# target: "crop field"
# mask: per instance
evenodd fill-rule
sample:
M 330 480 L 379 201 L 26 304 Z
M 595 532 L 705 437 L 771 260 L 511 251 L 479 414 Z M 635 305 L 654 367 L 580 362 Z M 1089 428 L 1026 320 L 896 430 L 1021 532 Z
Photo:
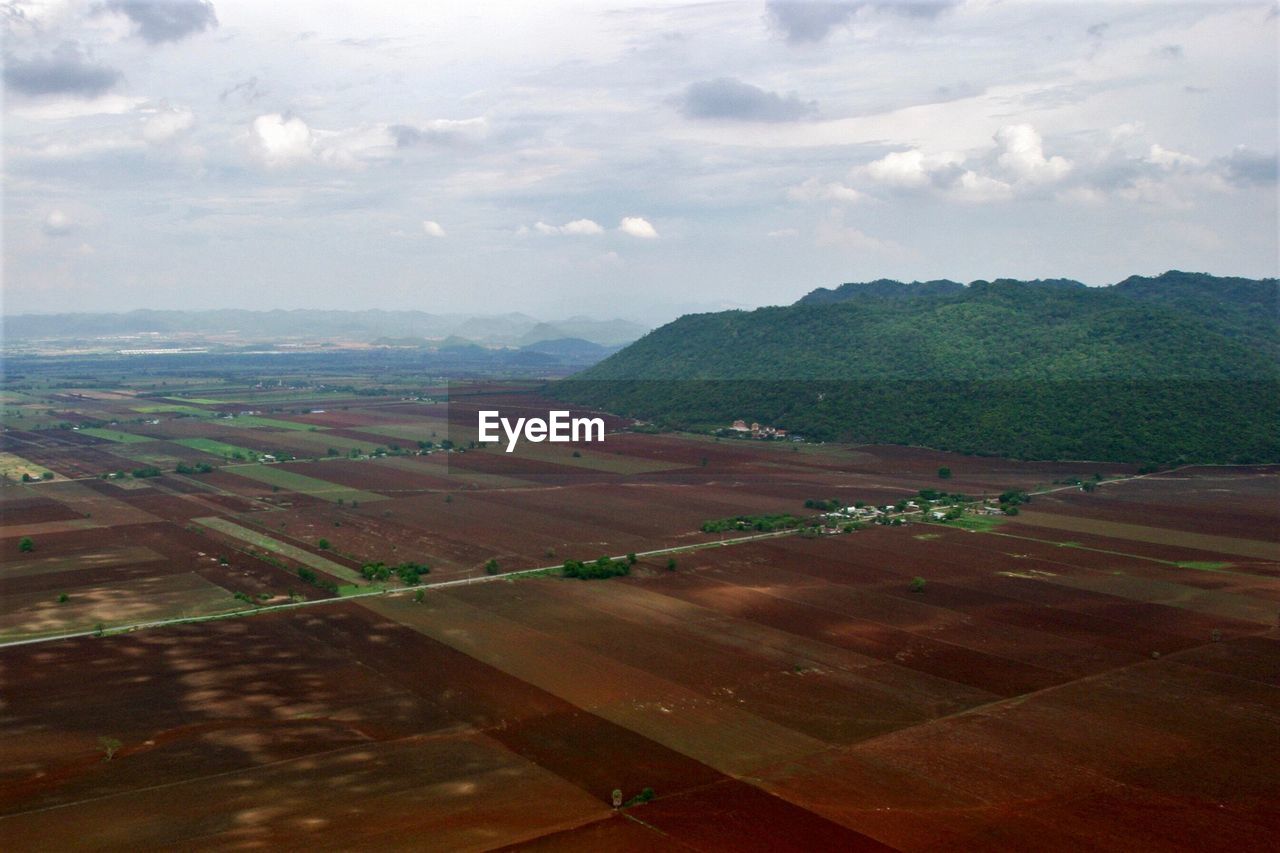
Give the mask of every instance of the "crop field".
M 780 850 L 1269 849 L 1280 821 L 1274 761 L 1280 742 L 1280 467 L 1185 468 L 1139 475 L 1134 466 L 1011 461 L 897 447 L 818 445 L 634 432 L 611 416 L 604 444 L 472 447 L 477 409 L 527 417 L 558 406 L 519 386 L 466 385 L 381 395 L 322 389 L 173 379 L 165 389 L 24 388 L 5 403 L 61 413 L 42 429 L 23 418 L 3 433 L 3 451 L 59 474 L 53 481 L 6 482 L 0 496 L 0 849 L 81 849 L 91 824 L 97 849 L 305 846 L 362 850 L 420 838 L 439 848 Z M 788 515 L 817 522 L 814 500 L 891 505 L 922 497 L 919 490 L 945 491 L 960 517 L 926 524 L 918 511 L 847 533 L 700 529 L 707 520 Z M 504 573 L 635 553 L 628 575 L 599 581 Z M 419 591 L 359 573 L 370 562 L 429 564 Z M 1030 492 L 1015 516 L 982 514 L 982 498 Z M 245 463 L 233 453 L 288 454 L 293 461 Z

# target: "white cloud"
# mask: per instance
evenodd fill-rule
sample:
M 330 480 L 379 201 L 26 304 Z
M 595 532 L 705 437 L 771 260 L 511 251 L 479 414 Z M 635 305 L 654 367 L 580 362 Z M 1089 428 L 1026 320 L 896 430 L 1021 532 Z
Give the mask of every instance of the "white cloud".
M 300 119 L 295 117 L 287 118 L 279 114 L 265 114 L 253 120 L 251 133 L 257 155 L 266 165 L 274 167 L 285 167 L 313 159 L 316 152 L 316 140 L 310 128 Z
M 783 228 L 769 231 L 766 236 L 772 238 L 793 238 L 798 236 L 798 230 L 794 228 Z
M 146 102 L 146 98 L 107 94 L 90 100 L 66 98 L 49 102 L 32 103 L 9 108 L 12 115 L 25 119 L 40 121 L 60 121 L 100 115 L 120 115 L 128 113 L 139 107 Z
M 46 215 L 42 225 L 44 233 L 50 236 L 65 236 L 75 230 L 76 225 L 63 211 L 56 209 Z
M 903 151 L 892 152 L 854 172 L 864 174 L 872 180 L 883 185 L 902 188 L 920 188 L 930 184 L 936 172 L 956 165 L 964 159 L 958 155 L 948 152 L 933 154 L 925 154 L 921 149 L 911 149 Z
M 534 224 L 533 229 L 541 234 L 548 235 L 589 236 L 601 234 L 605 231 L 602 226 L 590 219 L 582 218 L 559 226 L 551 225 L 541 221 Z
M 864 193 L 856 189 L 837 182 L 823 184 L 813 177 L 799 185 L 791 188 L 787 192 L 788 198 L 795 201 L 834 201 L 848 203 L 859 203 L 867 200 L 868 196 Z
M 953 194 L 960 200 L 980 203 L 1007 200 L 1013 196 L 1013 187 L 1007 183 L 978 173 L 972 170 L 966 170 L 956 182 L 952 189 Z
M 1030 124 L 1006 125 L 998 131 L 994 139 L 1004 149 L 997 159 L 999 164 L 1018 179 L 1032 183 L 1047 183 L 1059 180 L 1070 171 L 1072 164 L 1061 156 L 1045 157 L 1041 136 Z
M 892 152 L 884 157 L 867 165 L 866 172 L 875 181 L 892 186 L 909 187 L 923 186 L 929 182 L 928 173 L 925 168 L 923 151 L 915 150 Z
M 442 238 L 446 236 L 446 232 L 438 222 L 431 220 L 423 220 L 422 225 L 423 232 L 429 237 L 438 238 Z
M 857 251 L 887 254 L 901 251 L 901 247 L 891 241 L 869 235 L 856 227 L 845 225 L 840 215 L 832 215 L 818 224 L 814 242 L 819 246 L 851 249 Z
M 1158 144 L 1152 144 L 1147 157 L 1147 161 L 1167 170 L 1182 168 L 1194 168 L 1203 164 L 1200 160 L 1190 155 L 1164 148 Z
M 194 123 L 194 115 L 191 110 L 184 108 L 163 108 L 154 111 L 143 121 L 142 134 L 144 140 L 152 144 L 162 144 L 171 140 L 181 133 L 191 128 Z
M 618 230 L 627 235 L 643 239 L 655 239 L 660 236 L 654 226 L 642 217 L 623 217 Z

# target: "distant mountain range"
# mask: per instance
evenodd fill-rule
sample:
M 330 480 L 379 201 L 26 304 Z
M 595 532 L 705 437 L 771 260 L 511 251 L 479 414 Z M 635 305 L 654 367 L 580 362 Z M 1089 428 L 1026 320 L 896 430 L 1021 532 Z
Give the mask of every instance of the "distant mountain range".
M 550 390 L 564 399 L 676 426 L 708 428 L 742 418 L 785 428 L 812 438 L 925 445 L 958 451 L 1026 457 L 1140 461 L 1280 461 L 1280 294 L 1276 279 L 1252 280 L 1173 271 L 1152 278 L 1132 277 L 1109 287 L 1091 287 L 1069 280 L 900 283 L 886 280 L 815 290 L 791 306 L 684 316 Z
M 231 309 L 204 311 L 140 310 L 117 314 L 14 315 L 3 317 L 3 334 L 6 341 L 61 340 L 88 340 L 127 335 L 230 337 L 242 342 L 321 341 L 343 341 L 402 346 L 431 346 L 448 339 L 487 346 L 519 347 L 574 337 L 607 348 L 631 342 L 645 333 L 648 328 L 622 319 L 600 320 L 579 316 L 547 323 L 519 312 L 496 315 L 452 315 L 373 309 L 364 311 L 292 310 L 255 311 Z

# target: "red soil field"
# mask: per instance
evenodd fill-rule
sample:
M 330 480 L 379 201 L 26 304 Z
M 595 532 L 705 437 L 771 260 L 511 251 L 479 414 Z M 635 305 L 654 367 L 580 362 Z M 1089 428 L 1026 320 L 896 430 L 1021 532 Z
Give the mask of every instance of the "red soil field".
M 90 826 L 100 847 L 333 846 L 364 849 L 417 839 L 455 848 L 523 845 L 556 849 L 949 849 L 1265 847 L 1280 823 L 1280 795 L 1270 763 L 1280 729 L 1280 563 L 1008 522 L 989 534 L 921 523 L 817 538 L 792 537 L 704 550 L 642 560 L 629 577 L 598 583 L 539 577 L 430 590 L 420 605 L 405 595 L 330 602 L 231 620 L 1 648 L 0 848 L 74 848 Z M 889 502 L 924 488 L 990 493 L 1131 468 L 1090 463 L 1023 463 L 893 447 L 819 448 L 611 432 L 603 453 L 680 467 L 626 475 L 488 451 L 283 466 L 389 499 L 343 507 L 223 472 L 140 481 L 43 484 L 0 492 L 0 589 L 51 603 L 61 591 L 190 578 L 192 573 L 230 593 L 329 595 L 298 580 L 293 560 L 278 565 L 244 554 L 245 543 L 189 527 L 190 519 L 216 515 L 355 569 L 364 559 L 430 561 L 429 582 L 484 575 L 479 565 L 495 556 L 506 570 L 720 539 L 697 531 L 705 519 L 803 510 L 808 497 Z M 1276 468 L 1187 470 L 1035 497 L 1028 510 L 1277 543 Z M 287 402 L 284 408 L 326 407 L 325 414 L 289 415 L 250 398 L 223 406 L 357 434 L 360 426 L 416 423 L 473 428 L 478 407 L 539 415 L 558 404 L 492 384 L 431 406 L 387 397 Z M 204 436 L 255 449 L 313 454 L 322 435 L 233 426 L 159 414 L 160 424 L 136 425 L 159 438 Z M 115 446 L 68 430 L 0 433 L 0 445 L 93 475 L 142 463 L 101 466 Z M 607 805 L 615 786 L 629 797 L 651 786 L 654 801 L 614 812 Z M 19 528 L 39 529 L 35 553 L 18 555 Z M 123 743 L 109 763 L 96 740 L 106 735 Z M 73 406 L 95 417 L 106 408 L 77 398 Z
M 48 498 L 32 496 L 3 500 L 0 504 L 0 526 L 30 524 L 51 521 L 66 520 L 84 517 L 66 506 Z
M 1272 496 L 1242 501 L 1235 506 L 1220 504 L 1218 495 L 1205 495 L 1201 501 L 1190 500 L 1186 497 L 1169 495 L 1166 500 L 1139 500 L 1130 495 L 1120 496 L 1126 484 L 1097 489 L 1093 494 L 1069 493 L 1044 497 L 1036 501 L 1034 509 L 1069 515 L 1216 535 L 1268 541 L 1280 543 L 1280 527 L 1274 524 L 1274 515 L 1266 504 L 1280 500 L 1280 483 Z

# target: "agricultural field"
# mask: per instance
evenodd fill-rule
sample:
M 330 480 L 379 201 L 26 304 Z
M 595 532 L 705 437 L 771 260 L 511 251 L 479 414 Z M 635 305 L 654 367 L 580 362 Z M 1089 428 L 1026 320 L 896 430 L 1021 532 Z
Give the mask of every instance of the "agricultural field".
M 1280 821 L 1274 758 L 1280 743 L 1280 467 L 1184 468 L 1139 474 L 1135 465 L 1009 461 L 898 447 L 818 445 L 634 432 L 630 422 L 607 415 L 604 444 L 523 444 L 514 451 L 474 445 L 478 409 L 525 417 L 557 408 L 530 386 L 478 382 L 376 391 L 351 376 L 233 383 L 214 377 L 135 376 L 113 387 L 29 385 L 4 395 L 25 417 L 6 421 L 2 451 L 56 476 L 0 488 L 0 849 L 300 846 L 365 850 L 415 839 L 439 849 L 740 850 L 1269 849 Z M 805 501 L 888 506 L 900 522 L 841 532 Z M 626 574 L 593 582 L 560 577 L 561 562 L 636 555 Z M 956 518 L 925 523 L 924 513 L 891 508 L 939 491 Z M 373 562 L 430 566 L 415 583 L 361 573 Z M 1009 516 L 991 508 L 998 494 L 1029 496 Z M 805 523 L 773 530 L 754 522 L 787 514 Z M 703 532 L 704 521 L 741 518 L 745 527 Z

